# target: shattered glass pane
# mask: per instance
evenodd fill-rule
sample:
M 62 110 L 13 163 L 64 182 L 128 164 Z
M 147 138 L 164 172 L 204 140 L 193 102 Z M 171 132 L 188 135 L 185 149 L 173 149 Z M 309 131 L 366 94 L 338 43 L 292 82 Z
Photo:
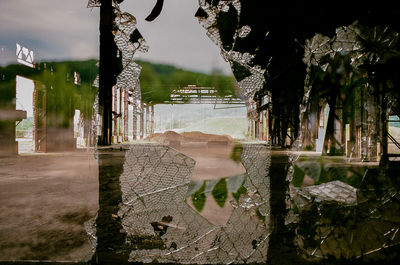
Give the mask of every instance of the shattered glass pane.
M 221 1 L 217 6 L 209 4 L 209 1 L 203 1 L 199 0 L 200 10 L 205 14 L 198 13 L 196 14 L 200 24 L 207 30 L 207 36 L 220 47 L 222 56 L 224 60 L 230 63 L 234 74 L 241 90 L 240 95 L 245 99 L 249 119 L 257 120 L 257 114 L 254 112 L 255 104 L 253 100 L 255 93 L 263 88 L 265 84 L 265 80 L 264 75 L 266 70 L 252 63 L 253 55 L 249 53 L 241 53 L 232 49 L 228 49 L 221 37 L 221 33 L 225 34 L 222 28 L 218 26 L 218 20 L 221 16 L 221 13 L 228 13 L 229 19 L 235 20 L 235 15 L 230 15 L 229 11 L 233 9 L 239 21 L 241 9 L 241 4 L 239 0 L 231 1 Z M 235 38 L 246 38 L 251 31 L 251 27 L 245 24 L 244 26 L 235 30 L 236 32 L 233 37 L 232 44 L 236 42 Z
M 206 31 L 206 35 L 219 49 L 222 60 L 228 62 L 234 76 L 225 75 L 215 68 L 201 73 L 169 65 L 142 60 L 134 62 L 134 56 L 149 49 L 144 37 L 151 41 L 150 32 L 139 32 L 140 21 L 120 8 L 121 2 L 126 8 L 136 1 L 110 0 L 88 0 L 87 8 L 100 7 L 100 58 L 96 58 L 98 42 L 89 47 L 82 36 L 91 35 L 75 25 L 70 33 L 67 28 L 75 23 L 89 23 L 89 16 L 79 21 L 67 8 L 74 1 L 64 1 L 62 8 L 72 23 L 67 23 L 58 5 L 41 17 L 29 17 L 31 12 L 21 13 L 28 18 L 21 19 L 19 0 L 3 0 L 0 12 L 5 25 L 0 32 L 6 44 L 0 43 L 0 263 L 29 263 L 39 260 L 80 260 L 96 264 L 155 263 L 180 264 L 298 264 L 398 263 L 400 252 L 400 184 L 398 178 L 400 174 L 400 49 L 398 8 L 342 5 L 328 2 L 310 3 L 276 3 L 264 8 L 263 1 L 229 0 L 199 0 L 195 17 Z M 147 21 L 159 20 L 168 29 L 161 33 L 174 36 L 174 30 L 186 33 L 184 25 L 175 28 L 161 20 L 166 16 L 184 11 L 182 1 L 174 8 L 163 8 L 164 0 L 158 0 Z M 41 3 L 25 3 L 30 11 L 45 10 Z M 157 39 L 171 53 L 177 46 Z M 53 39 L 37 39 L 44 32 Z M 174 57 L 188 58 L 180 50 Z M 43 61 L 40 55 L 49 54 L 49 60 Z M 22 41 L 9 40 L 15 35 Z M 196 68 L 198 62 L 189 62 Z M 84 61 L 78 58 L 95 58 Z M 204 105 L 212 108 L 212 113 Z
M 136 28 L 136 18 L 130 14 L 125 12 L 123 13 L 117 8 L 115 9 L 116 17 L 115 23 L 118 30 L 115 34 L 115 41 L 119 50 L 121 51 L 122 59 L 123 69 L 117 78 L 116 88 L 123 89 L 128 89 L 133 92 L 133 99 L 136 100 L 141 98 L 141 93 L 140 89 L 139 78 L 141 67 L 133 61 L 133 57 L 136 51 L 147 52 L 148 48 L 145 41 Z
M 372 261 L 393 259 L 389 252 L 395 252 L 399 244 L 398 231 L 399 221 L 397 211 L 399 204 L 399 192 L 397 180 L 391 178 L 398 173 L 398 164 L 385 161 L 386 157 L 387 147 L 380 148 L 387 136 L 379 124 L 386 121 L 388 110 L 381 107 L 394 105 L 397 100 L 392 98 L 393 92 L 392 88 L 376 90 L 380 84 L 366 68 L 380 69 L 377 65 L 386 63 L 390 56 L 372 47 L 383 47 L 389 51 L 398 49 L 398 34 L 387 27 L 367 27 L 356 22 L 348 26 L 339 27 L 336 31 L 336 35 L 331 38 L 318 34 L 306 42 L 304 61 L 307 66 L 307 72 L 301 116 L 302 131 L 295 147 L 299 153 L 294 161 L 293 169 L 287 177 L 291 180 L 290 195 L 290 210 L 285 222 L 294 228 L 295 236 L 295 245 L 307 261 L 326 260 L 333 257 L 337 260 L 355 260 Z M 339 81 L 338 88 L 333 88 L 324 96 L 320 81 L 335 75 Z M 386 95 L 382 101 L 373 97 L 372 91 Z M 317 156 L 304 150 L 321 152 Z M 335 81 L 326 81 L 325 85 L 335 83 Z M 346 93 L 346 96 L 338 97 L 341 93 Z M 313 133 L 311 128 L 318 128 Z
M 243 152 L 241 156 L 241 160 L 246 170 L 244 186 L 247 191 L 238 198 L 238 203 L 231 201 L 234 209 L 226 225 L 222 226 L 213 225 L 185 202 L 185 196 L 190 183 L 191 175 L 195 161 L 188 157 L 167 146 L 153 144 L 123 146 L 129 148 L 125 153 L 125 160 L 120 178 L 120 188 L 122 192 L 122 202 L 118 215 L 121 219 L 123 229 L 126 233 L 126 248 L 130 249 L 129 261 L 148 263 L 152 262 L 197 264 L 202 263 L 217 264 L 249 262 L 265 262 L 267 253 L 269 232 L 269 211 L 268 200 L 270 192 L 268 188 L 268 175 L 270 160 L 270 148 L 262 144 L 243 144 Z M 91 221 L 85 224 L 90 236 L 96 234 L 95 222 Z M 145 240 L 149 241 L 149 245 L 144 244 Z
M 244 38 L 250 33 L 251 29 L 249 26 L 244 26 L 238 30 L 238 33 L 240 38 Z
M 88 8 L 99 7 L 101 6 L 101 1 L 99 0 L 88 0 L 87 8 L 88 6 Z

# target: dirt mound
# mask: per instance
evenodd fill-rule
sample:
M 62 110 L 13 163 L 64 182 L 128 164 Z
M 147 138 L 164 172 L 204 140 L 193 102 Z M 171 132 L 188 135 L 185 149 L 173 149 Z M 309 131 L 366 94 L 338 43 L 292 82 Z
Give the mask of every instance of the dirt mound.
M 161 134 L 157 134 L 155 135 L 150 139 L 159 142 L 166 143 L 164 142 L 179 141 L 184 141 L 184 137 L 178 133 L 177 133 L 173 131 L 167 131 Z
M 231 142 L 233 141 L 232 137 L 231 137 L 227 135 L 222 135 L 208 134 L 197 131 L 192 131 L 194 132 L 184 132 L 181 134 L 183 135 L 186 141 L 200 142 L 219 141 L 227 142 Z
M 228 135 L 222 135 L 208 134 L 197 131 L 189 132 L 184 132 L 181 134 L 178 133 L 173 131 L 167 131 L 163 133 L 158 133 L 153 136 L 154 137 L 148 138 L 152 140 L 163 143 L 178 142 L 233 142 L 233 138 Z

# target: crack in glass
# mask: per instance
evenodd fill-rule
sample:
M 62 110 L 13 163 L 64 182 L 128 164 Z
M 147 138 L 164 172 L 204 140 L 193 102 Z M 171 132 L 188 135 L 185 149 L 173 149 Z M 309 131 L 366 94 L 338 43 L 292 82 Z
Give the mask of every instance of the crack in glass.
M 244 185 L 248 192 L 241 195 L 238 202 L 232 201 L 233 211 L 226 225 L 222 226 L 213 225 L 185 202 L 185 198 L 189 185 L 195 161 L 172 148 L 158 144 L 136 144 L 129 146 L 125 154 L 125 160 L 120 178 L 120 186 L 122 193 L 122 203 L 119 208 L 118 216 L 126 233 L 126 248 L 130 250 L 129 261 L 171 263 L 200 264 L 219 264 L 251 262 L 265 262 L 267 253 L 269 233 L 269 182 L 270 146 L 263 144 L 243 144 L 243 151 L 241 160 L 246 170 Z M 95 242 L 96 226 L 92 219 L 85 226 L 91 238 L 91 242 Z

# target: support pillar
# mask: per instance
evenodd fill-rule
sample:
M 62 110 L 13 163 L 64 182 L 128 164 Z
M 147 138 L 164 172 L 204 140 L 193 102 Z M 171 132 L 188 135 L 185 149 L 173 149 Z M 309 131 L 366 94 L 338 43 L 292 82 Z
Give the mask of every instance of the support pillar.
M 126 146 L 105 147 L 98 148 L 99 173 L 99 208 L 96 220 L 96 230 L 97 244 L 95 253 L 90 264 L 128 264 L 129 252 L 126 243 L 127 232 L 122 228 L 121 219 L 117 216 L 122 202 L 122 195 L 120 183 L 120 177 L 123 171 L 123 167 L 125 160 L 125 152 L 128 150 Z
M 124 116 L 123 114 L 124 120 L 124 141 L 128 141 L 128 120 L 129 116 L 128 105 L 128 92 L 125 88 L 124 93 Z
M 101 117 L 101 134 L 98 138 L 98 145 L 111 145 L 112 123 L 112 87 L 116 84 L 117 68 L 118 63 L 117 52 L 117 47 L 114 40 L 113 27 L 115 16 L 113 11 L 112 0 L 102 0 L 100 10 L 100 49 L 99 56 L 100 60 L 99 69 L 99 114 Z
M 122 108 L 123 104 L 123 92 L 121 87 L 119 90 L 119 123 L 118 142 L 121 142 L 122 140 L 122 134 L 123 116 L 123 112 Z
M 154 105 L 151 105 L 151 136 L 155 135 L 154 134 Z
M 251 138 L 254 138 L 254 120 L 250 120 L 250 132 Z
M 259 121 L 260 119 L 259 126 L 259 138 L 260 140 L 264 140 L 264 114 L 263 116 L 264 112 L 263 110 L 259 115 Z
M 149 124 L 150 126 L 149 117 L 149 107 L 150 106 L 146 105 L 146 120 L 145 129 L 146 139 L 149 135 Z
M 267 109 L 265 113 L 266 126 L 264 127 L 266 127 L 265 136 L 265 140 L 268 141 L 269 141 L 270 129 L 269 114 L 269 109 Z
M 144 135 L 144 105 L 142 101 L 140 111 L 140 139 L 143 139 Z
M 134 100 L 133 107 L 133 139 L 134 141 L 137 140 L 137 107 L 136 100 Z
M 118 134 L 117 127 L 118 129 L 118 123 L 116 114 L 118 109 L 118 92 L 116 87 L 113 87 L 113 103 L 114 101 L 113 107 L 114 117 L 113 121 L 114 121 L 113 135 L 114 140 L 117 136 Z

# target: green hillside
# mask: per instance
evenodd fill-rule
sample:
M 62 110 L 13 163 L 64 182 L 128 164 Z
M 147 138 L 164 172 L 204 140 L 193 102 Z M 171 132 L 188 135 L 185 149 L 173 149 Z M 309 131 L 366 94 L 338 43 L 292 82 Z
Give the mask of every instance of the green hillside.
M 207 74 L 185 70 L 170 65 L 158 64 L 142 61 L 136 61 L 142 68 L 140 77 L 140 81 L 142 92 L 142 98 L 145 103 L 157 104 L 170 99 L 170 95 L 173 90 L 186 87 L 188 85 L 193 85 L 207 87 L 215 87 L 221 96 L 235 94 L 235 80 L 233 76 L 224 75 L 219 71 L 215 71 L 211 74 Z

